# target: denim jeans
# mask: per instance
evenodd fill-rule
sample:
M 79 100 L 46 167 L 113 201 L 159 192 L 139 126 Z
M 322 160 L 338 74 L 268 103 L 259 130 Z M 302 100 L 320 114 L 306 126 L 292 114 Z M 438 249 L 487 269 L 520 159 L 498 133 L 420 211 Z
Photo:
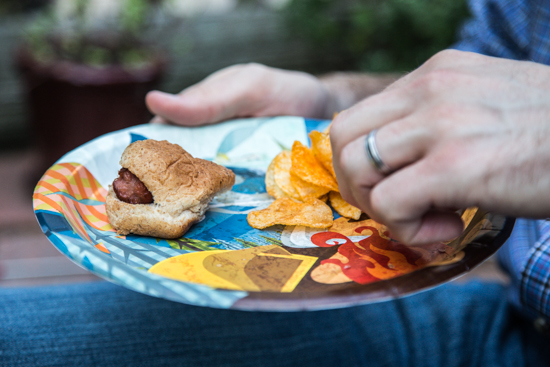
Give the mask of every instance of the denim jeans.
M 538 334 L 530 323 L 520 318 L 507 303 L 504 286 L 491 283 L 471 282 L 463 284 L 449 284 L 401 299 L 376 304 L 325 311 L 289 313 L 266 313 L 211 309 L 185 305 L 143 295 L 109 283 L 99 282 L 77 285 L 16 289 L 0 289 L 0 366 L 255 366 L 332 366 L 352 367 L 357 366 L 485 366 L 550 366 L 550 339 Z

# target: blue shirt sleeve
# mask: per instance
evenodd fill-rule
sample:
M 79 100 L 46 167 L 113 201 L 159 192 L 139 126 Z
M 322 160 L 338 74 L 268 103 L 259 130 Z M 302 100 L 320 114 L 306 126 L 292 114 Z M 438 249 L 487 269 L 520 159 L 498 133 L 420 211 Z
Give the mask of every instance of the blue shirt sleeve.
M 470 0 L 469 5 L 472 16 L 460 29 L 458 42 L 451 48 L 479 53 L 491 56 L 519 60 L 527 60 L 550 65 L 550 0 Z M 530 318 L 544 318 L 550 322 L 550 221 L 540 220 L 518 219 L 511 236 L 498 254 L 500 263 L 509 274 L 511 279 L 509 294 L 511 302 Z
M 529 2 L 525 1 L 493 0 L 470 0 L 469 6 L 472 18 L 466 22 L 459 32 L 459 41 L 451 47 L 458 50 L 474 52 L 492 56 L 520 60 L 529 60 L 530 25 L 529 16 L 532 10 Z

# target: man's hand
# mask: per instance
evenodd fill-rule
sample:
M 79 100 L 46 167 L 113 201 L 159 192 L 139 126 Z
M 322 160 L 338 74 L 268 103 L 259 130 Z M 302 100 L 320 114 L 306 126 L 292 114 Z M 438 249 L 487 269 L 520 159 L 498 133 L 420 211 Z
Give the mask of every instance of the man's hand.
M 511 61 L 456 51 L 444 51 L 434 56 L 421 67 L 393 84 L 383 92 L 365 100 L 338 115 L 331 129 L 331 139 L 334 155 L 334 164 L 342 196 L 350 203 L 361 208 L 374 219 L 387 225 L 393 237 L 408 244 L 421 244 L 451 239 L 459 235 L 463 229 L 463 224 L 454 209 L 475 206 L 506 215 L 533 217 L 550 217 L 550 67 L 528 62 Z M 383 161 L 395 171 L 385 177 L 377 172 L 367 159 L 365 151 L 365 135 L 377 128 L 376 143 Z
M 332 112 L 336 107 L 328 91 L 318 79 L 306 73 L 276 69 L 257 64 L 246 64 L 232 66 L 218 71 L 199 83 L 186 89 L 177 95 L 154 91 L 147 95 L 146 102 L 151 112 L 167 121 L 181 125 L 201 125 L 215 123 L 231 118 L 265 116 L 290 115 L 319 118 L 327 118 L 332 117 Z
M 334 73 L 317 78 L 307 73 L 270 68 L 259 64 L 245 64 L 232 66 L 218 71 L 199 83 L 184 90 L 177 95 L 154 91 L 147 95 L 146 101 L 151 112 L 157 115 L 152 122 L 169 122 L 187 126 L 210 124 L 233 118 L 247 117 L 290 115 L 317 118 L 331 119 L 334 113 L 349 107 L 368 96 L 379 92 L 398 78 L 396 74 L 382 74 Z

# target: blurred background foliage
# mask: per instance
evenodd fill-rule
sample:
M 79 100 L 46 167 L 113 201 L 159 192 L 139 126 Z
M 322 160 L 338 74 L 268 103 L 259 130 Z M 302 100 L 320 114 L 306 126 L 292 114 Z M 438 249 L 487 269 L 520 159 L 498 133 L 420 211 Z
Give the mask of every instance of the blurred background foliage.
M 330 53 L 338 53 L 351 70 L 356 70 L 380 72 L 399 71 L 409 71 L 417 67 L 435 53 L 450 46 L 455 40 L 457 28 L 469 15 L 468 8 L 465 0 L 291 0 L 283 10 L 291 34 L 301 36 L 310 47 Z
M 26 45 L 36 59 L 43 62 L 62 60 L 99 67 L 111 65 L 121 65 L 132 68 L 151 62 L 154 57 L 155 41 L 167 36 L 160 31 L 169 32 L 176 17 L 168 17 L 169 12 L 162 7 L 164 0 L 123 0 L 112 1 L 69 0 L 71 1 L 53 1 L 46 10 L 37 14 L 26 29 L 24 36 Z
M 173 16 L 159 5 L 170 3 L 187 3 L 189 8 L 207 8 L 217 4 L 233 11 L 240 7 L 254 7 L 278 13 L 290 39 L 299 38 L 315 57 L 325 52 L 336 56 L 342 61 L 337 65 L 344 69 L 380 72 L 397 71 L 408 71 L 417 67 L 436 52 L 450 46 L 456 38 L 456 30 L 469 14 L 466 0 L 202 0 L 113 0 L 104 2 L 120 3 L 117 15 L 98 23 L 104 29 L 86 29 L 84 9 L 89 0 L 72 0 L 78 10 L 67 19 L 61 21 L 50 12 L 44 12 L 35 20 L 28 34 L 28 41 L 45 57 L 56 53 L 70 59 L 89 60 L 91 64 L 103 64 L 115 61 L 139 62 L 147 56 L 137 46 L 167 37 L 158 33 L 161 27 L 173 32 Z M 0 0 L 0 14 L 20 14 L 44 8 L 54 0 Z M 65 36 L 64 43 L 52 41 L 56 34 L 68 31 L 73 35 L 69 38 Z M 315 60 L 314 70 L 319 69 L 319 60 Z M 77 47 L 87 43 L 89 47 Z
M 45 7 L 49 2 L 49 0 L 0 0 L 0 15 L 5 14 L 15 14 L 22 13 L 39 9 Z
M 100 68 L 113 63 L 124 66 L 137 67 L 148 60 L 155 48 L 166 52 L 168 62 L 165 76 L 159 89 L 176 93 L 219 69 L 237 63 L 256 62 L 279 68 L 300 70 L 319 75 L 333 71 L 407 72 L 415 68 L 435 53 L 449 46 L 455 41 L 458 28 L 468 15 L 466 0 L 0 0 L 0 147 L 23 146 L 30 130 L 29 113 L 20 77 L 14 68 L 13 52 L 25 42 L 44 60 L 61 57 L 83 62 Z M 94 3 L 93 16 L 86 17 L 79 6 L 89 2 Z M 49 7 L 64 4 L 55 16 Z

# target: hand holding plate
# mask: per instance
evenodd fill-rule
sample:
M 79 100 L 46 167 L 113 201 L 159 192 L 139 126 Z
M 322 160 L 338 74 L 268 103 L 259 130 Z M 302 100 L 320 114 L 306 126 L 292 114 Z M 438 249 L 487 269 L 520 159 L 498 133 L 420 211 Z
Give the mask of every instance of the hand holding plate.
M 218 71 L 199 83 L 190 87 L 175 95 L 157 91 L 150 92 L 147 96 L 146 101 L 150 111 L 166 121 L 172 122 L 179 125 L 201 125 L 215 123 L 232 118 L 289 115 L 322 118 L 332 117 L 331 112 L 334 108 L 331 96 L 321 81 L 309 74 L 301 72 L 289 71 L 267 67 L 259 64 L 245 64 L 232 66 Z

